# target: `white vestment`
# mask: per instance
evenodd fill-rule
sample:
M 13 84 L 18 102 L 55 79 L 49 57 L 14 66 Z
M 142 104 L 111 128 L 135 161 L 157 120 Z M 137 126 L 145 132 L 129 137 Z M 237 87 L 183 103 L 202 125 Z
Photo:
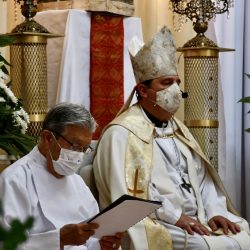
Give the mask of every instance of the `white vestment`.
M 182 177 L 186 183 L 190 183 L 188 174 L 187 161 L 187 154 L 190 153 L 187 147 L 181 142 L 178 139 L 169 137 L 170 138 L 156 138 L 156 143 L 159 147 L 169 175 L 179 193 L 183 199 L 185 215 L 189 216 L 195 219 L 197 214 L 197 206 L 194 192 L 192 188 L 186 189 L 180 185 L 183 183 Z M 188 156 L 193 158 L 193 163 L 197 170 L 197 174 L 201 196 L 206 212 L 206 221 L 217 215 L 223 216 L 235 222 L 241 222 L 241 218 L 237 217 L 231 213 L 227 211 L 226 199 L 224 195 L 216 190 L 212 179 L 206 171 L 200 158 L 196 153 Z M 183 208 L 174 203 L 176 198 L 174 195 L 160 195 L 155 184 L 150 185 L 149 198 L 153 200 L 159 200 L 163 201 L 163 207 L 158 210 L 155 215 L 155 218 L 167 227 L 173 237 L 173 245 L 175 250 L 179 249 L 180 250 L 184 249 L 185 243 L 185 235 L 182 229 L 174 226 L 183 212 Z M 194 236 L 188 235 L 188 249 L 196 250 L 209 249 L 206 243 L 197 233 Z M 242 249 L 236 241 L 225 236 L 220 236 L 225 249 L 238 250 Z M 156 131 L 160 136 L 173 134 L 173 130 L 169 123 L 167 128 L 156 128 Z
M 237 223 L 246 223 L 243 219 L 229 212 L 227 208 L 226 199 L 222 192 L 216 187 L 205 167 L 204 162 L 196 152 L 191 150 L 182 142 L 176 138 L 155 138 L 153 141 L 153 154 L 152 167 L 148 191 L 148 199 L 161 200 L 163 205 L 156 214 L 151 216 L 166 227 L 172 235 L 173 249 L 184 249 L 185 240 L 188 236 L 188 249 L 196 250 L 209 249 L 207 242 L 210 242 L 210 249 L 231 250 L 241 249 L 236 240 L 225 236 L 212 236 L 205 240 L 199 235 L 189 236 L 180 228 L 174 226 L 182 213 L 197 219 L 198 208 L 197 203 L 198 200 L 191 187 L 190 192 L 181 186 L 183 177 L 187 183 L 190 183 L 189 172 L 192 168 L 192 187 L 197 186 L 200 194 L 200 210 L 204 210 L 204 223 L 216 215 L 221 215 Z M 136 121 L 128 130 L 126 127 L 127 117 L 124 115 L 125 122 L 120 126 L 115 123 L 111 126 L 107 128 L 100 141 L 94 162 L 94 171 L 97 185 L 99 192 L 100 205 L 102 209 L 121 195 L 128 192 L 126 180 L 126 171 L 124 170 L 125 162 L 127 161 L 126 152 L 129 134 L 140 121 Z M 142 223 L 139 223 L 130 229 L 129 231 L 135 250 L 143 250 L 147 249 L 147 236 Z M 242 237 L 246 237 L 245 243 L 241 244 L 242 249 L 250 249 L 250 238 L 244 230 Z M 161 136 L 171 132 L 169 127 L 165 129 L 155 127 L 155 132 Z M 131 114 L 132 119 L 137 119 L 141 112 L 137 110 Z M 142 110 L 143 117 L 141 124 L 146 124 L 145 121 L 150 122 Z M 140 167 L 146 164 L 142 160 L 134 159 Z M 139 159 L 140 152 L 137 153 Z M 175 190 L 175 192 L 168 191 Z
M 10 223 L 13 219 L 18 218 L 22 221 L 25 221 L 27 217 L 32 216 L 34 219 L 34 224 L 28 233 L 29 238 L 27 242 L 22 245 L 19 249 L 34 250 L 60 250 L 60 228 L 67 224 L 80 223 L 99 212 L 98 204 L 80 176 L 75 174 L 62 178 L 58 179 L 48 172 L 45 157 L 41 154 L 36 146 L 30 153 L 14 163 L 3 172 L 0 176 L 0 200 L 2 200 L 4 212 L 3 222 L 6 227 L 9 227 Z M 90 238 L 85 245 L 79 246 L 65 246 L 64 249 L 71 250 L 82 250 L 86 249 L 99 250 L 100 246 L 98 239 Z

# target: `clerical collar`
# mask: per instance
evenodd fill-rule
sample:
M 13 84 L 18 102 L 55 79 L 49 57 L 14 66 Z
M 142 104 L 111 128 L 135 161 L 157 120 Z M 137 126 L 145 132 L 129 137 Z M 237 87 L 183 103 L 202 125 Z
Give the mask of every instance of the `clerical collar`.
M 159 120 L 151 114 L 144 109 L 142 108 L 145 113 L 151 122 L 155 124 L 155 127 L 162 128 L 166 128 L 168 125 L 168 121 L 164 122 L 163 122 Z

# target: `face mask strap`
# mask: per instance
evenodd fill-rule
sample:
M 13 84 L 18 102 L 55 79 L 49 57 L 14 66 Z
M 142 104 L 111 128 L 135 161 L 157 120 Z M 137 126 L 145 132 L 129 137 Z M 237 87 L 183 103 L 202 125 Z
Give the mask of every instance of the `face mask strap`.
M 58 142 L 53 132 L 51 130 L 50 132 L 58 146 L 60 147 L 61 150 L 62 148 Z
M 62 148 L 55 137 L 55 134 L 54 136 L 53 132 L 50 131 L 51 134 L 56 142 L 60 149 L 60 152 Z M 51 151 L 49 146 L 48 152 L 49 150 L 49 154 L 50 156 L 52 161 L 55 161 L 52 156 Z

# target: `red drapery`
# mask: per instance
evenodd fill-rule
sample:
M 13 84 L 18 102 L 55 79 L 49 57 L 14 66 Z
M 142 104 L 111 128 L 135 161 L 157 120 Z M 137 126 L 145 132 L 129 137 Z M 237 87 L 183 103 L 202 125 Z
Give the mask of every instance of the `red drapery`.
M 104 126 L 108 124 L 115 116 L 124 103 L 124 89 L 123 85 L 124 73 L 123 67 L 124 61 L 124 38 L 123 17 L 105 14 L 96 13 L 92 13 L 91 18 L 90 59 L 90 110 L 93 116 L 99 125 L 93 139 L 98 139 Z

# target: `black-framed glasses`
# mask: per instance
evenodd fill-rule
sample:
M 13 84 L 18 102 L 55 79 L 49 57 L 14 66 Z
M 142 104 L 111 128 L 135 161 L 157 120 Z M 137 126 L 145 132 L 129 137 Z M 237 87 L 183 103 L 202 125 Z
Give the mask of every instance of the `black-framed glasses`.
M 77 145 L 71 142 L 65 137 L 61 134 L 55 131 L 50 130 L 51 132 L 55 134 L 59 137 L 63 138 L 69 145 L 70 143 L 70 148 L 68 149 L 79 152 L 83 152 L 87 154 L 88 154 L 94 151 L 94 149 L 90 146 L 89 146 L 86 148 L 80 145 Z

